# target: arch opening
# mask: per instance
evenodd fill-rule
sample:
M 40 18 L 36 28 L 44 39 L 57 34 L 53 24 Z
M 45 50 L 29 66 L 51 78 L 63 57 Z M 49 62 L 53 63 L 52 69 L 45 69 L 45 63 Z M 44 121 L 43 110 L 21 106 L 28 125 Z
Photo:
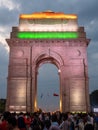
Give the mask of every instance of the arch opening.
M 57 66 L 51 63 L 49 63 L 47 62 L 49 61 L 45 62 L 43 65 L 42 62 L 38 69 L 37 82 L 37 108 L 39 108 L 46 112 L 51 112 L 60 110 L 60 83 L 59 79 L 58 70 Z

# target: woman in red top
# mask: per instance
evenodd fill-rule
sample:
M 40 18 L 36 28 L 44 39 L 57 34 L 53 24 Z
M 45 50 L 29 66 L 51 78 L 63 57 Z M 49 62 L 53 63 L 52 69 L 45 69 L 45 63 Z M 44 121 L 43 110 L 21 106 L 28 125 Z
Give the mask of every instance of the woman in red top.
M 3 115 L 3 119 L 1 124 L 0 125 L 0 130 L 9 130 L 7 124 L 7 119 L 11 116 L 10 112 L 4 112 Z

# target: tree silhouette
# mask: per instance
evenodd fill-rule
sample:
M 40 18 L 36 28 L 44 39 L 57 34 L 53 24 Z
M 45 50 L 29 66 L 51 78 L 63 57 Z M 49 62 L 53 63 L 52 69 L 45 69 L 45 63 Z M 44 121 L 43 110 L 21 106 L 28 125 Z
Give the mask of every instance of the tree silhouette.
M 92 107 L 98 107 L 98 90 L 93 91 L 90 95 L 90 103 Z

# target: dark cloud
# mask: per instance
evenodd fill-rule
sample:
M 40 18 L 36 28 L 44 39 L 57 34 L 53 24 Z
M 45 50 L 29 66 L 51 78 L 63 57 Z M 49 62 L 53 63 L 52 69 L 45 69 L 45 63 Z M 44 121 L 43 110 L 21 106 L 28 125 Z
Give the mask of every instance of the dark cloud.
M 0 61 L 3 61 L 1 62 L 0 63 L 0 70 L 3 70 L 1 71 L 0 72 L 1 73 L 4 75 L 6 73 L 7 73 L 7 69 L 8 61 L 8 56 L 9 54 L 6 50 L 3 44 L 0 43 Z M 3 74 L 3 73 L 4 73 L 4 74 Z
M 14 24 L 17 24 L 18 22 L 18 13 L 20 13 L 16 10 L 10 10 L 7 8 L 2 7 L 1 9 L 0 7 L 0 25 L 3 26 L 10 26 Z
M 0 98 L 6 98 L 6 94 L 7 84 L 7 80 L 8 66 L 8 54 L 3 44 L 0 43 Z
M 93 19 L 98 19 L 97 16 L 97 15 L 98 1 L 96 0 L 92 0 L 94 1 L 88 1 L 90 2 L 86 1 L 82 3 L 82 2 L 81 0 L 81 5 L 79 7 L 80 9 L 78 14 L 80 18 L 80 20 L 79 18 L 80 23 L 88 25 L 90 21 L 95 20 Z
M 39 69 L 38 71 L 39 73 L 38 77 L 40 82 L 41 84 L 41 82 L 45 81 L 46 83 L 48 82 L 52 83 L 50 82 L 57 80 L 59 75 L 58 74 L 58 70 L 56 66 L 52 64 L 48 64 L 47 66 L 47 64 L 43 64 Z M 43 77 L 43 79 L 40 78 Z M 40 74 L 41 72 L 41 76 Z M 50 75 L 50 79 L 49 77 Z M 53 72 L 54 72 L 54 73 L 53 74 Z M 43 80 L 44 81 L 42 81 L 42 80 Z
M 88 35 L 91 39 L 91 41 L 98 41 L 98 28 L 97 30 L 98 24 L 98 20 L 94 20 L 96 19 L 92 20 L 92 21 L 89 25 L 88 23 L 87 30 Z
M 98 76 L 97 69 L 98 71 L 98 46 L 97 42 L 92 41 L 91 43 L 90 41 L 90 43 L 87 50 L 88 54 L 88 66 L 89 80 L 89 89 L 90 93 L 98 88 L 97 84 Z

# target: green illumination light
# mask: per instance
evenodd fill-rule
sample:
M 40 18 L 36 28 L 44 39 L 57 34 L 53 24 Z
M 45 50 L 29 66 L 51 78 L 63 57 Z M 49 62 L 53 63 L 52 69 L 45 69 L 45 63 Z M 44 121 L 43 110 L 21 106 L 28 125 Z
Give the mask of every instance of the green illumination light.
M 17 35 L 18 38 L 23 39 L 72 39 L 70 38 L 74 39 L 78 38 L 78 33 L 76 32 L 18 32 Z

